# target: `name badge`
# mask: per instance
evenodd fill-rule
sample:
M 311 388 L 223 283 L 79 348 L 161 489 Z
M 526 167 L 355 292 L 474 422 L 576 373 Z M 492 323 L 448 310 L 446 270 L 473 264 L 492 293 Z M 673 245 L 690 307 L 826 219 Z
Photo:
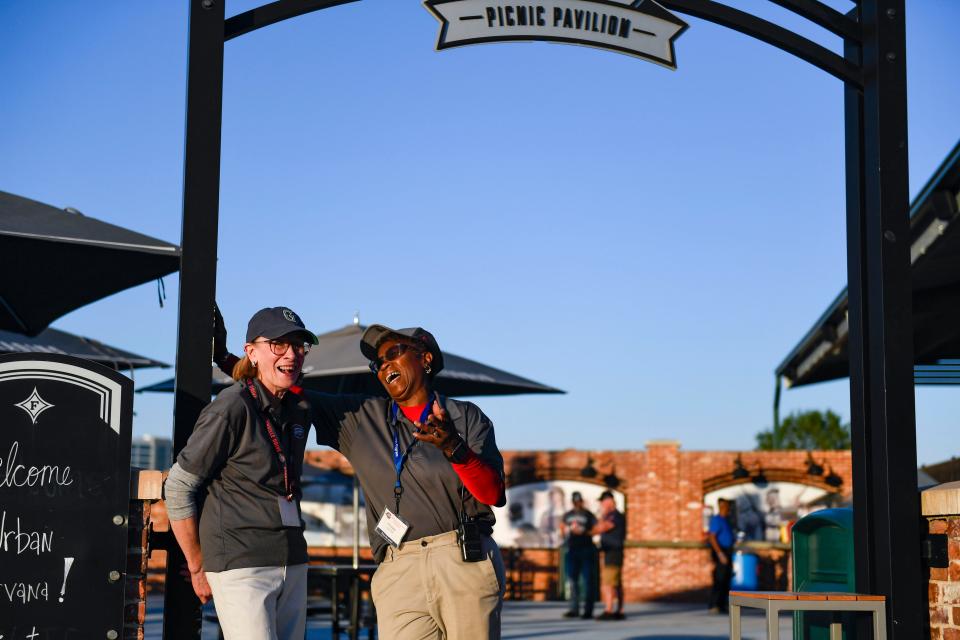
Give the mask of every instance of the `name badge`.
M 376 528 L 376 532 L 385 540 L 395 548 L 399 547 L 409 529 L 409 524 L 402 518 L 398 515 L 392 513 L 386 506 Z
M 278 504 L 281 518 L 282 526 L 287 527 L 294 527 L 299 528 L 302 526 L 299 514 L 298 501 L 294 500 L 289 501 L 283 496 L 277 496 Z

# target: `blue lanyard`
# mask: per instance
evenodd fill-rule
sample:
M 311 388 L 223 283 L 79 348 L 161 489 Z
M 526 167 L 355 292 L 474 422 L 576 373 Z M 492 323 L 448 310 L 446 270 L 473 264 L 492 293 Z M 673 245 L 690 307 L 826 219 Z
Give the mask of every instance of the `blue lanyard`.
M 403 490 L 401 480 L 401 475 L 404 463 L 410 452 L 418 442 L 415 438 L 401 455 L 400 451 L 399 434 L 399 429 L 396 424 L 399 408 L 395 401 L 391 406 L 393 430 L 392 428 L 393 444 L 393 460 L 396 472 L 396 478 L 394 487 L 395 503 L 395 514 L 399 516 L 399 506 L 400 500 Z M 421 423 L 425 422 L 430 413 L 430 403 L 428 403 L 421 415 L 419 421 Z

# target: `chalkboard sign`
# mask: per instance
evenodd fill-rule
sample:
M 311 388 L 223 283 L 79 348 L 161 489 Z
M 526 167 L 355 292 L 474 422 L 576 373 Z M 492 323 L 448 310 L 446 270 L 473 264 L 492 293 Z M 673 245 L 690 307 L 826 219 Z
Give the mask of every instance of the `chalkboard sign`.
M 123 631 L 124 584 L 129 496 L 133 385 L 130 379 L 98 364 L 67 356 L 40 354 L 0 355 L 0 640 L 79 640 L 119 638 Z

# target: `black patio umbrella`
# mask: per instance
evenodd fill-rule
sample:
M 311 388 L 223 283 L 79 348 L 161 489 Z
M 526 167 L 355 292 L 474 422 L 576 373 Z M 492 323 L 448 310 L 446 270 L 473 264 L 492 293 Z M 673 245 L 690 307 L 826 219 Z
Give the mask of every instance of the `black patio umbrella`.
M 154 280 L 178 270 L 180 263 L 180 247 L 84 215 L 71 209 L 61 209 L 19 196 L 0 191 L 0 329 L 35 337 L 58 317 L 94 301 L 133 286 Z
M 385 392 L 360 351 L 360 338 L 366 327 L 359 324 L 352 324 L 340 329 L 318 335 L 318 344 L 311 349 L 305 360 L 303 386 L 308 389 L 332 393 L 355 393 L 386 396 Z M 455 397 L 541 393 L 566 393 L 560 390 L 460 356 L 444 351 L 444 369 L 434 378 L 434 388 L 442 394 Z M 139 391 L 173 392 L 173 381 L 172 379 L 137 389 Z M 218 391 L 231 383 L 231 379 L 214 367 L 213 376 L 214 391 Z
M 6 331 L 0 331 L 0 354 L 11 353 L 52 353 L 69 355 L 93 361 L 117 370 L 128 370 L 153 367 L 170 368 L 168 364 L 110 346 L 92 339 L 50 328 L 33 337 Z

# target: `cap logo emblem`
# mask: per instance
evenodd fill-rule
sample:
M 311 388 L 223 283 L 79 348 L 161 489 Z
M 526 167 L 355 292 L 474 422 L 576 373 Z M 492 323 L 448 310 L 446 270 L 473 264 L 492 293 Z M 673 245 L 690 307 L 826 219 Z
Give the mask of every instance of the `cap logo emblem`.
M 297 317 L 295 313 L 288 309 L 282 309 L 282 314 L 286 320 L 297 323 Z

